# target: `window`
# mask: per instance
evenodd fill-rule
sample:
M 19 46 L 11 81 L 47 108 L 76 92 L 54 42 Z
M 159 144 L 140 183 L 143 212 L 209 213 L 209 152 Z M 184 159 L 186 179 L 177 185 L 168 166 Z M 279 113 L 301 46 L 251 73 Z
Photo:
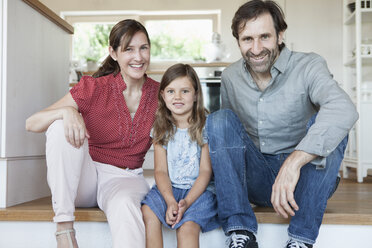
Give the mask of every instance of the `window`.
M 146 29 L 148 30 L 151 41 L 151 49 L 152 61 L 205 61 L 203 50 L 206 45 L 210 42 L 213 32 L 213 22 L 209 19 L 187 19 L 185 20 L 149 20 L 145 22 Z
M 73 60 L 84 62 L 91 60 L 100 61 L 108 55 L 108 38 L 110 30 L 115 23 L 123 19 L 131 18 L 140 21 L 146 28 L 149 33 L 152 45 L 151 50 L 153 64 L 154 63 L 166 61 L 204 61 L 205 59 L 203 52 L 205 45 L 211 42 L 213 32 L 219 32 L 219 24 L 220 10 L 211 10 L 209 11 L 106 11 L 86 11 L 62 12 L 61 16 L 74 25 L 75 29 L 75 33 L 73 37 L 72 56 Z
M 75 33 L 74 31 L 73 44 L 72 59 L 80 61 L 83 60 L 96 62 L 101 61 L 108 55 L 108 43 L 109 33 L 114 24 L 106 23 L 75 23 L 74 25 Z

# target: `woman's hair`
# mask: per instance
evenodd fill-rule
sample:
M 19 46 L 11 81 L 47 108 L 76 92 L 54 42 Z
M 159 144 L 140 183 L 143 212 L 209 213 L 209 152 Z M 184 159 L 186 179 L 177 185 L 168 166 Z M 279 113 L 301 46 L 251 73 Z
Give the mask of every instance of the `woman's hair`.
M 174 136 L 176 122 L 172 115 L 170 110 L 167 107 L 161 94 L 168 85 L 177 78 L 186 77 L 189 79 L 195 91 L 196 101 L 193 105 L 192 113 L 188 120 L 190 125 L 188 129 L 189 134 L 192 141 L 196 141 L 200 146 L 204 144 L 202 134 L 203 128 L 205 124 L 207 111 L 204 107 L 203 100 L 203 96 L 200 81 L 194 69 L 190 65 L 178 63 L 167 69 L 162 78 L 158 95 L 158 109 L 156 113 L 156 117 L 153 130 L 153 142 L 163 145 L 166 145 L 170 139 Z
M 109 40 L 109 44 L 115 52 L 120 47 L 121 51 L 124 51 L 129 45 L 134 35 L 138 32 L 142 32 L 146 35 L 149 46 L 150 44 L 150 40 L 147 32 L 145 28 L 142 24 L 135 20 L 131 19 L 127 19 L 119 22 L 113 27 L 110 33 Z M 108 55 L 99 68 L 92 76 L 96 78 L 99 77 L 114 73 L 114 76 L 120 72 L 120 67 L 117 61 L 114 61 L 110 55 Z
M 274 27 L 276 31 L 276 35 L 278 36 L 280 32 L 287 30 L 287 25 L 284 19 L 284 14 L 281 8 L 276 2 L 268 0 L 267 1 L 259 0 L 252 0 L 247 2 L 241 6 L 239 8 L 236 12 L 233 18 L 231 27 L 233 36 L 238 40 L 239 38 L 239 32 L 244 28 L 247 21 L 254 19 L 263 14 L 268 13 L 273 17 Z M 278 46 L 280 50 L 286 45 L 283 43 Z

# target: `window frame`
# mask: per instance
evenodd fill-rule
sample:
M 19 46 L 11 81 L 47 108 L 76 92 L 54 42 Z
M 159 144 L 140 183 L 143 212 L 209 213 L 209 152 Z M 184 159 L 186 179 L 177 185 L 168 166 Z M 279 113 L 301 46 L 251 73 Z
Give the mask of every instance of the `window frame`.
M 65 11 L 61 12 L 60 16 L 72 25 L 76 23 L 115 23 L 121 20 L 126 19 L 135 19 L 143 24 L 147 21 L 156 20 L 184 20 L 203 19 L 207 19 L 212 20 L 212 31 L 214 32 L 221 33 L 221 10 L 215 10 L 195 10 L 173 11 Z M 166 68 L 170 63 L 166 61 L 152 61 L 150 67 L 159 68 Z M 70 56 L 72 59 L 72 48 L 73 38 L 71 35 L 71 43 Z

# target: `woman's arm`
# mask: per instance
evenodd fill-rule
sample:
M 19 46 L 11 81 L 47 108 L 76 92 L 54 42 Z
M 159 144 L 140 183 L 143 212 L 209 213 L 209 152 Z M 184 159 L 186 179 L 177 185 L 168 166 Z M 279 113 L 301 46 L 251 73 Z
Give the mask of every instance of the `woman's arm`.
M 204 144 L 202 147 L 201 154 L 199 174 L 191 189 L 185 198 L 178 203 L 179 211 L 176 222 L 177 224 L 182 218 L 183 214 L 187 209 L 188 207 L 192 205 L 195 201 L 206 189 L 209 183 L 212 176 L 212 171 L 211 160 L 210 160 L 208 144 Z
M 171 182 L 168 174 L 168 170 L 166 150 L 159 144 L 154 144 L 154 153 L 155 167 L 154 165 L 155 171 L 154 173 L 156 184 L 167 205 L 166 222 L 170 225 L 175 225 L 176 218 L 178 211 L 178 204 L 175 199 L 173 194 Z
M 26 121 L 26 130 L 34 132 L 42 132 L 46 131 L 49 126 L 56 120 L 63 119 L 64 115 L 69 114 L 65 112 L 68 112 L 72 108 L 76 110 L 78 109 L 77 105 L 73 99 L 70 93 L 67 93 L 66 95 L 56 102 L 50 106 L 30 116 Z
M 79 147 L 83 144 L 85 137 L 89 137 L 86 130 L 84 121 L 79 112 L 78 111 L 78 107 L 76 103 L 69 92 L 65 96 L 55 103 L 43 110 L 36 113 L 29 117 L 26 121 L 26 130 L 34 132 L 42 132 L 46 131 L 49 126 L 56 120 L 63 119 L 66 138 L 69 143 L 75 147 Z

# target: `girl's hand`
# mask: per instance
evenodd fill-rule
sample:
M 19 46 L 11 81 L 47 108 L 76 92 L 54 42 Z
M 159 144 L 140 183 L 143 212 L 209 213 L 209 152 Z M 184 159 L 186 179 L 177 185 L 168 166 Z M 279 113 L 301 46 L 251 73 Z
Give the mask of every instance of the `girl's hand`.
M 182 218 L 185 211 L 187 210 L 188 206 L 187 201 L 184 199 L 182 199 L 178 204 L 178 211 L 177 218 L 175 222 L 172 227 L 173 229 L 175 225 L 180 222 Z
M 178 206 L 177 202 L 173 202 L 175 203 L 172 203 L 167 206 L 166 217 L 166 223 L 169 225 L 173 228 L 176 223 L 176 221 L 178 213 Z
M 79 112 L 74 108 L 69 106 L 64 108 L 63 115 L 64 128 L 66 140 L 73 146 L 77 148 L 81 147 L 83 145 L 85 138 L 89 138 L 90 137 L 88 133 L 87 132 L 85 124 L 83 119 Z

